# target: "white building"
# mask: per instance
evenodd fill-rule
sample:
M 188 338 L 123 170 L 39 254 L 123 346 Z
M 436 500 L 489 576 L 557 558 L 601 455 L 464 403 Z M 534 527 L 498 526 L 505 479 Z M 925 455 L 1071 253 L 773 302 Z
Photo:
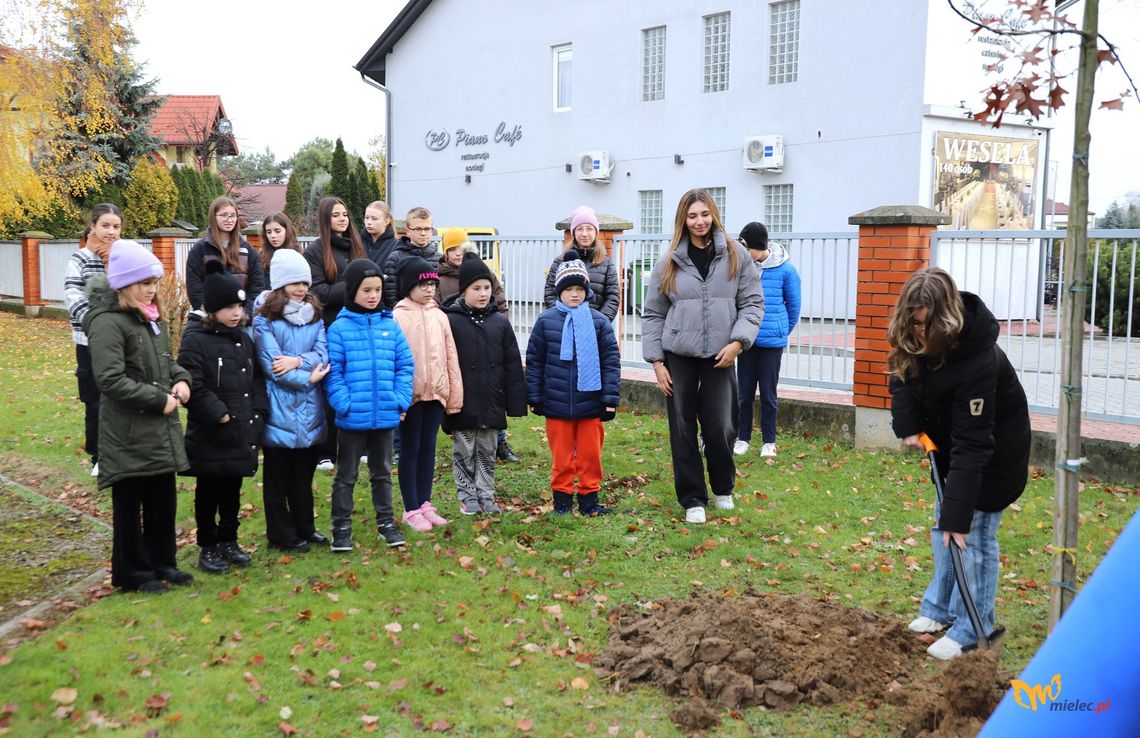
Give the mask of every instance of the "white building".
M 415 204 L 433 209 L 438 224 L 489 225 L 511 234 L 543 235 L 580 203 L 633 221 L 635 233 L 669 233 L 678 196 L 695 185 L 710 188 L 722 207 L 727 228 L 734 232 L 751 220 L 764 220 L 773 231 L 849 231 L 848 216 L 883 204 L 918 204 L 952 211 L 957 227 L 1033 227 L 1039 220 L 1047 127 L 1007 118 L 999 131 L 971 119 L 990 80 L 982 68 L 997 61 L 1001 45 L 978 36 L 940 0 L 835 0 L 600 2 L 411 0 L 356 66 L 363 76 L 389 91 L 391 204 L 398 217 Z M 935 195 L 935 169 L 941 171 L 945 195 Z

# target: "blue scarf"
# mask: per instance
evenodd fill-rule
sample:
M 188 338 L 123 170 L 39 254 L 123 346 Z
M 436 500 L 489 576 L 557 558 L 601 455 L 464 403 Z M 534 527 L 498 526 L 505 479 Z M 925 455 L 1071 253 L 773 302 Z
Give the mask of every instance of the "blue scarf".
M 587 301 L 575 308 L 570 308 L 559 299 L 555 304 L 556 309 L 566 314 L 563 330 L 559 358 L 565 361 L 572 361 L 577 353 L 577 390 L 582 391 L 597 391 L 601 389 L 601 377 L 598 340 L 594 330 L 591 309 Z

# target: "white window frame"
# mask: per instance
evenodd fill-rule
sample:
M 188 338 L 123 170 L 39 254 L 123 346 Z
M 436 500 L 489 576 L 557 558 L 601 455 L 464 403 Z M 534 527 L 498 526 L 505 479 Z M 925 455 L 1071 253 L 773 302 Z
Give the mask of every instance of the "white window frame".
M 719 187 L 707 187 L 703 188 L 709 195 L 717 206 L 719 212 L 722 225 L 727 222 L 726 209 L 727 194 L 726 187 L 721 186 Z
M 662 25 L 641 30 L 642 71 L 641 82 L 641 101 L 645 102 L 665 99 L 665 80 L 667 35 L 666 26 Z
M 798 81 L 798 61 L 800 26 L 800 0 L 781 0 L 770 4 L 770 27 L 768 84 L 784 84 Z
M 555 112 L 565 112 L 571 110 L 572 102 L 572 66 L 573 58 L 572 44 L 561 44 L 552 47 L 552 107 Z M 566 54 L 567 70 L 566 88 L 567 96 L 566 105 L 559 105 L 562 101 L 560 97 L 561 87 L 560 63 L 564 60 L 561 59 L 562 54 Z
M 794 185 L 790 184 L 764 185 L 764 203 L 765 223 L 770 232 L 790 232 L 794 230 Z
M 663 190 L 639 190 L 640 232 L 647 235 L 661 234 L 663 226 Z
M 702 77 L 703 81 L 702 92 L 708 93 L 725 91 L 729 89 L 730 76 L 731 24 L 731 11 L 703 16 L 703 58 Z

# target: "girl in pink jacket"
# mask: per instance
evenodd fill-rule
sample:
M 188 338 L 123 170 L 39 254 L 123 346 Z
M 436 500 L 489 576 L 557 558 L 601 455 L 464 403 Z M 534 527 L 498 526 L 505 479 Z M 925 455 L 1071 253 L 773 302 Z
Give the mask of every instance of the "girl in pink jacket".
M 463 406 L 463 390 L 458 357 L 449 321 L 434 299 L 439 280 L 436 267 L 419 257 L 405 260 L 397 272 L 399 301 L 394 308 L 394 316 L 404 333 L 413 355 L 415 365 L 413 403 L 400 423 L 401 455 L 399 466 L 399 486 L 405 509 L 403 520 L 415 531 L 428 531 L 434 526 L 446 525 L 447 520 L 437 513 L 431 502 L 432 485 L 436 456 L 436 440 L 444 413 L 457 414 Z

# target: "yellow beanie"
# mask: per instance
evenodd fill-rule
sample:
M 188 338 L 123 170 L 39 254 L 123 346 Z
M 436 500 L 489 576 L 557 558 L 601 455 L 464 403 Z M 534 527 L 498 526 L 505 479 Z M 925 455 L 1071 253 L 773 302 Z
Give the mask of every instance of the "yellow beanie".
M 468 234 L 463 228 L 449 228 L 444 231 L 442 235 L 442 250 L 445 254 L 449 250 L 458 247 L 468 240 Z

